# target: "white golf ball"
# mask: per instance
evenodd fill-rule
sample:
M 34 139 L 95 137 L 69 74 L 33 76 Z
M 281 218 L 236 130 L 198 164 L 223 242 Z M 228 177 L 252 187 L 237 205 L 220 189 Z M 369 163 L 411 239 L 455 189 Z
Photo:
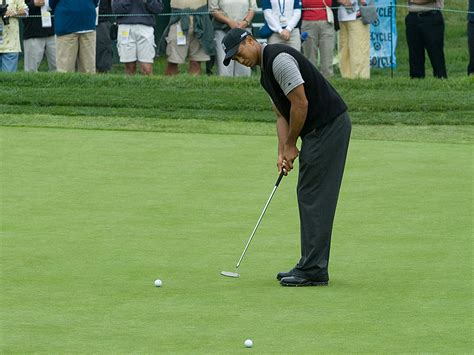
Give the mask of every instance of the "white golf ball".
M 154 281 L 155 286 L 157 287 L 161 287 L 162 285 L 162 281 L 159 279 L 158 279 Z
M 245 347 L 250 348 L 253 346 L 253 341 L 250 339 L 246 339 L 244 343 Z

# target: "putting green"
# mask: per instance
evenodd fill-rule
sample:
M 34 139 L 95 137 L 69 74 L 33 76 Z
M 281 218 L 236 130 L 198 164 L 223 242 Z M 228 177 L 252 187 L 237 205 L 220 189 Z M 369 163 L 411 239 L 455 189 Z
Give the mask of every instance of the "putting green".
M 282 288 L 275 279 L 276 273 L 292 267 L 299 255 L 298 220 L 295 191 L 296 173 L 284 178 L 241 266 L 239 280 L 219 276 L 221 270 L 232 270 L 277 178 L 275 165 L 276 139 L 272 137 L 16 128 L 0 128 L 2 143 L 1 170 L 1 352 L 192 353 L 229 353 L 248 351 L 242 342 L 249 337 L 258 353 L 437 352 L 464 353 L 472 351 L 472 145 L 352 140 L 333 233 L 329 288 Z M 152 284 L 158 277 L 164 282 L 160 289 Z

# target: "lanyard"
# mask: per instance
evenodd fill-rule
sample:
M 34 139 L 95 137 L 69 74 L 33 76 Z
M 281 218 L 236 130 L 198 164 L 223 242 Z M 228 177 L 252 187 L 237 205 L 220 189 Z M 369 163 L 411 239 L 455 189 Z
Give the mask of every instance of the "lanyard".
M 281 16 L 284 16 L 286 3 L 286 0 L 281 0 L 283 1 L 278 0 L 279 9 Z

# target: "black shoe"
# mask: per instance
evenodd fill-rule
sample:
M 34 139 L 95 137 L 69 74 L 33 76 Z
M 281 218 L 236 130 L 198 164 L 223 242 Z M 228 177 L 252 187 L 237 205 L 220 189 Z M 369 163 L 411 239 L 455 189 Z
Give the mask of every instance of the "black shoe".
M 291 272 L 281 272 L 279 273 L 278 273 L 276 277 L 279 282 L 282 278 L 293 276 Z
M 302 286 L 327 286 L 328 284 L 328 280 L 310 280 L 303 278 L 295 276 L 291 276 L 289 277 L 285 277 L 281 279 L 280 284 L 283 286 L 301 287 Z

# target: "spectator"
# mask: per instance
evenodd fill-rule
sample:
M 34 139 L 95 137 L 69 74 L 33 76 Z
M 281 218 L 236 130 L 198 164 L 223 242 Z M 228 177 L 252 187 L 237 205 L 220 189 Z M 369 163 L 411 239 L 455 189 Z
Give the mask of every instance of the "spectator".
M 179 64 L 184 64 L 189 58 L 189 73 L 193 75 L 199 75 L 201 72 L 201 63 L 209 61 L 211 56 L 215 55 L 214 36 L 214 30 L 208 12 L 207 0 L 171 0 L 171 12 L 173 13 L 160 41 L 160 53 L 166 53 L 168 62 L 165 72 L 166 75 L 174 75 L 179 73 Z
M 254 17 L 257 6 L 255 0 L 209 0 L 209 9 L 212 13 L 214 20 L 216 57 L 219 76 L 251 76 L 251 68 L 242 65 L 237 62 L 232 61 L 227 67 L 223 65 L 225 54 L 221 44 L 222 40 L 227 32 L 233 28 L 241 28 L 251 32 L 250 25 Z
M 27 3 L 29 10 L 29 16 L 38 16 L 36 17 L 29 17 L 23 18 L 24 29 L 23 34 L 24 60 L 24 72 L 37 72 L 43 58 L 46 55 L 49 71 L 53 72 L 56 71 L 56 39 L 54 35 L 53 20 L 49 13 L 50 9 L 44 0 L 28 0 Z M 40 18 L 43 12 L 44 16 Z
M 126 74 L 132 75 L 136 73 L 137 62 L 139 63 L 141 74 L 150 75 L 153 73 L 153 64 L 155 56 L 155 39 L 154 35 L 155 15 L 160 13 L 163 9 L 163 3 L 159 0 L 113 0 L 113 11 L 117 14 L 127 14 L 130 16 L 120 16 L 116 19 L 119 25 L 118 29 L 117 46 L 120 58 L 120 62 L 125 63 L 125 70 Z
M 109 72 L 112 67 L 113 58 L 112 41 L 110 32 L 112 24 L 112 19 L 111 15 L 112 13 L 111 0 L 100 0 L 99 5 L 99 15 L 98 24 L 96 28 L 96 72 L 103 73 Z
M 338 16 L 340 29 L 339 38 L 339 54 L 341 75 L 343 78 L 356 79 L 370 79 L 370 27 L 362 23 L 359 7 L 359 2 L 356 0 L 338 0 L 339 5 L 338 12 Z M 361 0 L 360 5 L 365 6 L 367 1 Z
M 433 70 L 433 76 L 439 78 L 447 78 L 447 75 L 444 52 L 444 32 L 445 28 L 443 16 L 440 10 L 444 7 L 444 0 L 408 0 L 408 13 L 405 19 L 407 44 L 408 44 L 409 56 L 410 78 L 425 78 L 425 49 L 430 59 Z
M 18 17 L 28 15 L 28 7 L 23 0 L 2 0 L 0 4 L 4 10 L 7 5 L 5 12 L 0 20 L 0 71 L 5 72 L 16 72 L 17 70 L 19 54 L 21 51 L 19 24 Z
M 307 38 L 302 45 L 304 54 L 314 66 L 318 67 L 318 53 L 320 61 L 319 69 L 325 78 L 329 78 L 333 76 L 333 53 L 335 45 L 335 38 L 334 19 L 331 7 L 331 0 L 302 0 L 303 9 L 302 12 L 302 21 L 301 32 L 308 34 Z
M 467 33 L 468 31 L 468 38 L 469 58 L 469 62 L 467 70 L 468 75 L 470 75 L 474 74 L 474 0 L 469 0 L 469 4 L 468 25 L 467 23 L 468 28 Z
M 97 15 L 96 10 L 99 0 L 50 0 L 50 5 L 54 13 L 55 18 L 54 27 L 57 38 L 57 68 L 58 72 L 75 72 L 77 67 L 78 72 L 95 73 L 96 49 L 96 31 L 95 33 Z
M 263 11 L 265 20 L 269 27 L 274 32 L 268 39 L 268 43 L 271 44 L 281 43 L 289 45 L 299 51 L 301 50 L 301 42 L 300 31 L 297 26 L 301 17 L 301 9 L 302 7 L 301 0 L 262 0 L 261 4 Z

